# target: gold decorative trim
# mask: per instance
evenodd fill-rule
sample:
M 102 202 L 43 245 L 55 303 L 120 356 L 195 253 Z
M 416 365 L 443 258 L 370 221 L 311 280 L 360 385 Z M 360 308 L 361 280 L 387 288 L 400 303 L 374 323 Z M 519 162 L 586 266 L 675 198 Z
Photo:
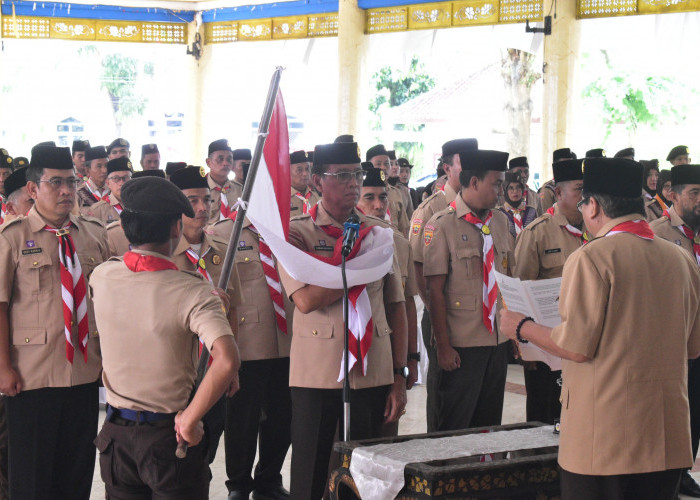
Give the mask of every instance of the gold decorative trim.
M 525 20 L 536 21 L 542 20 L 543 14 L 543 0 L 499 0 L 499 23 L 511 23 L 524 22 Z
M 408 8 L 408 30 L 421 29 L 429 29 L 449 27 L 452 26 L 452 12 L 453 6 L 452 2 L 444 2 L 440 3 L 435 3 L 411 5 Z
M 96 31 L 96 35 L 95 39 L 99 41 L 121 41 L 138 42 L 142 41 L 141 23 L 129 21 L 113 21 L 97 20 L 95 25 Z
M 239 41 L 258 40 L 268 40 L 272 39 L 272 18 L 268 19 L 259 19 L 240 21 L 238 29 L 238 37 Z
M 611 17 L 629 15 L 634 15 L 638 13 L 637 4 L 637 0 L 577 0 L 577 18 L 588 18 Z
M 408 7 L 403 6 L 393 7 L 371 9 L 366 10 L 366 33 L 386 32 L 399 31 L 404 31 L 408 29 Z
M 238 22 L 227 22 L 205 23 L 204 27 L 205 29 L 205 44 L 232 42 L 238 41 Z
M 308 37 L 320 37 L 337 36 L 338 32 L 338 13 L 330 13 L 326 14 L 308 15 Z
M 498 24 L 498 0 L 465 0 L 453 2 L 453 9 L 452 24 L 455 26 L 462 26 L 486 24 Z
M 272 18 L 272 39 L 295 39 L 306 38 L 308 34 L 308 20 L 307 16 L 289 16 L 291 17 L 277 18 Z

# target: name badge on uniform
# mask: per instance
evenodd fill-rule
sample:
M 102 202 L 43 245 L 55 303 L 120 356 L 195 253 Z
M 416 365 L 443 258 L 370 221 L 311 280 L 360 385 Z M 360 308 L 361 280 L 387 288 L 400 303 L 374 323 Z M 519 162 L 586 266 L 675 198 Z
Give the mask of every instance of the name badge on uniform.
M 300 208 L 296 206 L 291 206 L 290 209 L 291 211 L 296 210 L 297 210 Z
M 239 242 L 239 250 L 244 251 L 248 250 L 252 250 L 253 247 L 251 246 L 247 246 L 245 241 L 241 240 Z
M 315 245 L 313 250 L 320 251 L 334 251 L 334 247 L 323 244 L 319 245 Z M 322 240 L 318 243 L 325 243 L 325 240 Z
M 559 248 L 555 248 L 553 249 L 545 249 L 545 255 L 550 254 L 561 253 L 561 249 Z
M 32 248 L 28 249 L 23 249 L 22 251 L 22 255 L 26 255 L 37 254 L 42 253 L 42 248 Z

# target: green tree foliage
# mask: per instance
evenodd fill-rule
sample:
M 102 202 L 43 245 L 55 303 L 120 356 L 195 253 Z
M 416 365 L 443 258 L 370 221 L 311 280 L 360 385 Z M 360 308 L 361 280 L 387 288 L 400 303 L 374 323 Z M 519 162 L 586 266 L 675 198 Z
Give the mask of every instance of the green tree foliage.
M 633 73 L 613 66 L 606 51 L 601 50 L 604 62 L 598 69 L 599 76 L 583 88 L 582 97 L 593 102 L 600 108 L 606 130 L 605 140 L 609 137 L 615 124 L 623 124 L 631 138 L 639 127 L 645 125 L 655 129 L 665 121 L 682 119 L 684 114 L 683 99 L 678 99 L 677 95 L 683 90 L 682 85 L 672 78 L 646 74 L 639 72 Z
M 147 98 L 137 92 L 136 85 L 140 72 L 148 76 L 153 76 L 153 63 L 145 63 L 142 67 L 138 59 L 114 53 L 105 55 L 101 60 L 102 69 L 101 88 L 107 91 L 111 102 L 117 134 L 121 136 L 121 127 L 123 120 L 132 116 L 140 115 L 144 112 L 147 102 Z

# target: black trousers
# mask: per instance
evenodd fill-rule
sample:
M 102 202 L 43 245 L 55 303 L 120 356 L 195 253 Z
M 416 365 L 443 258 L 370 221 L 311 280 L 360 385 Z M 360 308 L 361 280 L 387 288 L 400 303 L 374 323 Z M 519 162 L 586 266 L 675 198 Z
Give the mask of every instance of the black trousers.
M 9 496 L 8 469 L 8 431 L 7 424 L 6 401 L 6 396 L 0 396 L 0 500 L 7 500 Z
M 426 378 L 426 410 L 427 432 L 434 432 L 438 430 L 439 414 L 439 374 L 440 370 L 437 358 L 437 351 L 435 347 L 432 343 L 432 332 L 429 312 L 425 308 L 423 314 L 421 321 L 421 327 L 422 335 L 428 358 L 428 368 Z
M 289 383 L 289 358 L 279 358 L 266 360 L 244 361 L 239 372 L 240 382 L 240 389 L 232 398 L 228 398 L 226 408 L 225 447 L 227 480 L 226 485 L 229 491 L 243 491 L 247 493 L 254 489 L 262 491 L 273 489 L 282 484 L 281 470 L 291 442 L 291 401 Z M 259 456 L 253 479 L 251 475 L 259 442 Z
M 202 420 L 205 427 L 208 439 L 208 463 L 212 464 L 215 458 L 221 436 L 224 432 L 226 416 L 226 396 L 224 395 L 216 402 L 204 416 Z
M 553 424 L 555 419 L 559 419 L 561 412 L 561 404 L 559 400 L 561 392 L 561 387 L 558 381 L 561 376 L 561 371 L 552 371 L 547 364 L 540 362 L 525 362 L 524 369 L 524 377 L 527 395 L 526 398 L 526 415 L 527 421 L 537 421 L 549 424 Z
M 11 498 L 24 500 L 41 499 L 90 499 L 95 460 L 95 448 L 93 441 L 97 433 L 98 408 L 98 383 L 91 383 L 72 387 L 58 388 L 46 388 L 24 391 L 14 397 L 5 397 L 9 434 L 9 486 Z
M 500 425 L 502 416 L 509 347 L 509 341 L 496 346 L 459 348 L 455 348 L 460 357 L 460 367 L 452 371 L 440 370 L 439 390 L 440 408 L 439 430 L 443 431 L 485 426 Z
M 678 469 L 647 473 L 606 476 L 596 476 L 575 474 L 560 468 L 561 476 L 561 500 L 676 500 L 682 469 Z
M 326 483 L 334 436 L 339 425 L 343 426 L 342 417 L 343 411 L 342 390 L 328 389 L 316 389 L 292 387 L 292 451 L 291 474 L 291 498 L 297 500 L 322 499 Z M 350 439 L 357 440 L 381 436 L 384 418 L 386 399 L 390 385 L 351 391 Z M 338 434 L 342 436 L 342 429 Z
M 688 395 L 690 411 L 691 437 L 691 442 L 694 461 L 697 456 L 700 439 L 700 360 L 689 360 L 688 369 Z
M 175 452 L 177 445 L 173 418 L 152 423 L 137 424 L 116 418 L 113 423 L 106 420 L 95 442 L 100 455 L 99 459 L 102 479 L 104 483 L 108 500 L 206 500 L 208 496 L 210 473 L 207 460 L 207 434 L 197 446 L 188 448 L 186 457 L 182 459 L 176 457 Z

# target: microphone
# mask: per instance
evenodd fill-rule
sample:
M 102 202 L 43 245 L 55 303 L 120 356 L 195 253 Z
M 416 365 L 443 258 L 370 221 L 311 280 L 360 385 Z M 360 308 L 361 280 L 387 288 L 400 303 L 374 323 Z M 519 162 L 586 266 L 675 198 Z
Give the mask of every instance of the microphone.
M 358 216 L 353 212 L 348 218 L 344 224 L 343 239 L 341 252 L 342 256 L 347 257 L 351 252 L 357 239 L 360 227 L 360 221 Z

